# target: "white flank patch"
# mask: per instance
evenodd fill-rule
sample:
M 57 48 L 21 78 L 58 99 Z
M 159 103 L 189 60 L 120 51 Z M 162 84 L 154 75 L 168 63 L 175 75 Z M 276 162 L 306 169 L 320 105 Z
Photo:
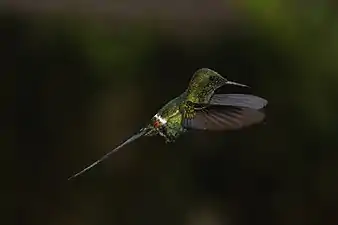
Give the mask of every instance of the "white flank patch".
M 161 124 L 166 124 L 167 122 L 168 121 L 157 114 L 154 116 L 159 122 L 160 120 Z

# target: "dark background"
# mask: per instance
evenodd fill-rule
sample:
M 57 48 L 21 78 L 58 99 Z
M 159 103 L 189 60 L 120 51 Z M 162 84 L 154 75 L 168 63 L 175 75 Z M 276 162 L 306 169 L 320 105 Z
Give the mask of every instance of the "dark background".
M 178 224 L 189 225 L 269 225 L 338 224 L 338 105 L 338 62 L 338 19 L 335 1 L 229 1 L 225 3 L 195 1 L 136 1 L 114 2 L 102 1 L 49 1 L 42 2 L 9 1 L 1 4 L 1 47 L 2 59 L 0 87 L 1 92 L 2 196 L 1 224 L 64 225 L 103 225 L 107 224 L 126 225 Z M 161 137 L 144 138 L 128 146 L 89 172 L 74 180 L 67 181 L 68 177 L 92 162 L 137 131 L 150 119 L 163 104 L 184 91 L 192 74 L 202 66 L 213 69 L 231 80 L 250 85 L 255 93 L 269 100 L 266 123 L 238 131 L 222 133 L 195 132 L 184 135 L 173 144 L 165 144 Z

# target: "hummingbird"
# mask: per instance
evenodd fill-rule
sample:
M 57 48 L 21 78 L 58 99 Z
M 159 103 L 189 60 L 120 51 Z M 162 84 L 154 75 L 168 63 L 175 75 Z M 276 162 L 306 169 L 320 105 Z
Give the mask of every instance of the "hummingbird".
M 165 105 L 151 118 L 149 123 L 124 142 L 84 169 L 70 177 L 68 180 L 78 176 L 92 168 L 126 145 L 143 136 L 152 136 L 159 135 L 163 137 L 166 143 L 171 143 L 184 133 L 190 130 L 221 131 L 237 130 L 263 121 L 265 117 L 265 113 L 261 109 L 265 107 L 268 103 L 266 99 L 250 94 L 218 94 L 214 92 L 221 87 L 227 85 L 231 85 L 249 88 L 247 85 L 228 80 L 215 71 L 207 68 L 200 68 L 193 75 L 186 90 L 177 97 L 170 101 Z

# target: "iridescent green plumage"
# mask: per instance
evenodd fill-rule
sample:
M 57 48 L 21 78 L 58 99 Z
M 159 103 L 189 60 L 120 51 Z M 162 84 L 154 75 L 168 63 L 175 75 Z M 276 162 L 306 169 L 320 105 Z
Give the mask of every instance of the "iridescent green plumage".
M 193 103 L 209 103 L 209 101 L 215 90 L 222 86 L 226 84 L 227 80 L 215 71 L 208 69 L 204 68 L 196 71 L 193 75 L 186 91 L 186 101 L 189 101 Z
M 193 75 L 191 79 L 187 89 L 184 94 L 186 95 L 185 100 L 181 106 L 181 111 L 185 118 L 193 118 L 195 114 L 195 108 L 194 104 L 208 104 L 215 90 L 224 85 L 229 81 L 216 72 L 210 69 L 203 68 L 196 71 Z
M 214 94 L 215 90 L 226 84 L 231 84 L 246 87 L 246 85 L 241 84 L 229 81 L 216 72 L 210 69 L 203 68 L 196 71 L 193 75 L 185 92 L 176 98 L 167 103 L 165 106 L 160 109 L 157 115 L 165 119 L 168 122 L 165 124 L 164 131 L 155 132 L 151 132 L 148 136 L 158 133 L 165 138 L 166 142 L 173 142 L 181 134 L 187 131 L 187 130 L 182 124 L 185 119 L 193 119 L 197 112 L 207 108 L 207 104 L 209 104 L 211 99 Z M 157 119 L 154 117 L 152 122 Z M 153 127 L 151 123 L 149 127 Z
M 143 136 L 149 136 L 160 135 L 164 137 L 166 142 L 173 142 L 182 134 L 192 129 L 205 130 L 232 130 L 237 129 L 257 123 L 261 122 L 264 118 L 264 113 L 260 111 L 268 102 L 264 99 L 256 96 L 243 94 L 214 94 L 217 89 L 225 85 L 235 85 L 244 87 L 248 87 L 242 84 L 236 83 L 228 80 L 216 72 L 210 69 L 203 68 L 196 71 L 193 75 L 186 90 L 181 95 L 170 101 L 158 111 L 147 126 L 141 129 L 139 132 L 95 162 L 70 178 L 70 179 L 79 175 L 93 167 L 102 161 L 125 145 Z

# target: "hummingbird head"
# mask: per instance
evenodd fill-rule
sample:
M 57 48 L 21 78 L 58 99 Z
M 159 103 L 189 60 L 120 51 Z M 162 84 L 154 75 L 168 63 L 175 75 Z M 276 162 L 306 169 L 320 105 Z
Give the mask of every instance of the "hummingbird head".
M 192 89 L 217 90 L 216 89 L 226 84 L 233 85 L 234 85 L 245 87 L 249 87 L 246 85 L 242 84 L 228 80 L 218 73 L 217 72 L 207 68 L 203 68 L 196 71 L 191 79 L 189 86 Z
M 226 79 L 216 72 L 210 69 L 206 68 L 202 68 L 202 69 L 197 70 L 191 78 L 189 86 L 191 86 L 197 88 L 205 88 L 209 86 L 210 87 L 218 87 L 223 85 L 226 81 Z
M 240 86 L 244 87 L 248 87 L 247 85 L 231 81 L 225 78 L 221 75 L 214 71 L 209 69 L 207 69 L 205 70 L 209 72 L 206 73 L 206 76 L 211 85 L 212 85 L 218 88 L 223 85 L 225 84 L 232 85 Z

